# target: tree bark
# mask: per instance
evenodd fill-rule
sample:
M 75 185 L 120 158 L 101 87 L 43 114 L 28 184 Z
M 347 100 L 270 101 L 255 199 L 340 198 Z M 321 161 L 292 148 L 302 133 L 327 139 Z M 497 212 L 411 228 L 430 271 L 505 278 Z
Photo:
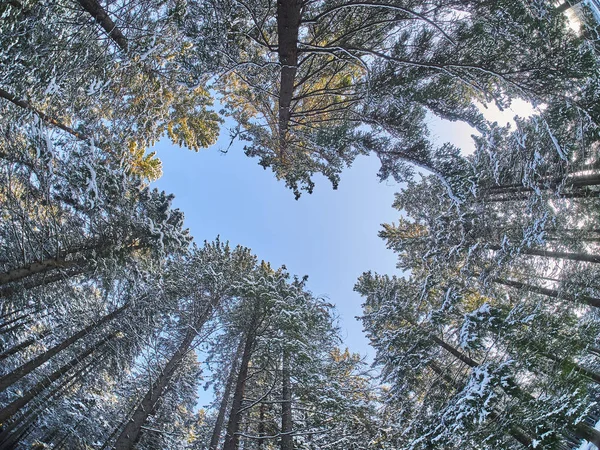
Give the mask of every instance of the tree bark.
M 589 441 L 600 447 L 600 431 L 581 422 L 572 427 L 571 429 L 579 438 L 588 440 Z M 478 367 L 480 364 L 449 344 L 433 335 L 430 335 L 433 341 L 452 354 L 458 359 L 473 368 Z M 510 380 L 507 380 L 508 386 L 515 391 L 511 393 L 507 392 L 508 395 L 515 396 L 518 398 L 517 393 L 530 399 L 535 399 L 529 394 L 521 390 L 515 383 Z
M 298 38 L 301 15 L 302 4 L 300 0 L 277 0 L 277 19 L 278 47 L 279 61 L 281 65 L 278 118 L 279 120 L 279 134 L 280 144 L 282 155 L 286 147 L 285 141 L 291 115 L 291 104 L 293 96 L 295 77 L 297 72 L 298 60 Z
M 135 411 L 116 441 L 114 445 L 114 450 L 131 450 L 139 438 L 143 425 L 149 416 L 154 410 L 176 371 L 180 366 L 185 356 L 190 349 L 192 343 L 196 335 L 195 329 L 190 328 L 174 354 L 164 367 L 161 374 L 154 382 Z
M 510 280 L 498 278 L 492 278 L 493 282 L 507 286 L 525 290 L 529 292 L 538 293 L 549 297 L 562 299 L 575 302 L 581 302 L 593 307 L 600 308 L 600 298 L 598 298 L 587 296 L 575 296 L 570 294 L 547 288 L 532 285 L 513 280 Z
M 124 35 L 107 13 L 97 1 L 98 0 L 77 0 L 83 9 L 88 12 L 107 33 L 109 37 L 114 41 L 121 50 L 127 52 L 128 48 L 128 42 Z
M 559 251 L 544 250 L 540 249 L 525 248 L 521 250 L 521 254 L 559 259 L 563 259 L 577 261 L 581 262 L 600 263 L 600 256 L 591 254 L 583 253 L 574 253 Z M 492 245 L 487 247 L 491 250 L 497 251 L 501 250 L 501 247 L 496 245 Z
M 51 284 L 63 280 L 80 275 L 93 270 L 93 268 L 79 267 L 74 270 L 68 270 L 66 271 L 62 270 L 53 272 L 42 277 L 26 280 L 21 285 L 0 286 L 0 298 L 4 297 L 8 297 L 17 292 L 22 291 L 26 291 L 37 287 Z M 73 267 L 69 268 L 73 269 Z
M 238 375 L 227 428 L 223 450 L 237 450 L 239 445 L 239 437 L 238 433 L 242 415 L 241 408 L 247 380 L 249 364 L 252 354 L 256 337 L 256 331 L 252 327 L 248 332 L 246 338 L 242 358 Z M 251 326 L 254 327 L 254 322 Z
M 34 113 L 44 121 L 61 129 L 72 135 L 78 139 L 85 141 L 89 141 L 89 138 L 83 134 L 78 132 L 67 126 L 60 121 L 38 110 L 25 100 L 19 99 L 14 95 L 0 88 L 0 98 L 3 98 L 22 108 Z
M 509 434 L 516 440 L 526 448 L 530 448 L 532 444 L 532 438 L 528 435 L 526 431 L 517 426 L 512 425 L 509 430 Z M 442 377 L 447 383 L 453 387 L 458 390 L 462 390 L 464 387 L 463 385 L 458 383 L 440 367 L 433 361 L 428 364 L 432 369 L 435 373 Z M 498 414 L 494 411 L 491 411 L 489 414 L 491 422 L 498 418 Z
M 568 176 L 565 181 L 565 186 L 570 187 L 574 187 L 595 186 L 600 185 L 600 174 L 586 174 L 588 175 Z M 483 190 L 482 194 L 514 193 L 532 192 L 533 188 L 525 186 L 519 183 L 514 184 L 500 185 L 492 186 Z M 540 182 L 549 182 L 549 186 L 550 188 L 558 186 L 563 182 L 564 178 L 554 178 L 552 179 L 549 178 L 540 180 Z
M 0 392 L 4 390 L 46 362 L 57 354 L 104 324 L 116 317 L 130 305 L 126 304 L 110 313 L 105 316 L 97 322 L 90 325 L 61 343 L 55 346 L 0 378 Z
M 292 431 L 293 426 L 292 419 L 292 402 L 291 385 L 290 362 L 290 356 L 286 350 L 283 351 L 282 366 L 282 404 L 281 427 L 281 450 L 294 450 Z
M 89 348 L 72 359 L 66 364 L 49 375 L 45 377 L 32 388 L 19 398 L 0 410 L 0 423 L 5 423 L 8 419 L 14 415 L 24 406 L 49 386 L 68 372 L 78 364 L 107 342 L 115 337 L 114 333 L 105 337 Z
M 237 368 L 237 362 L 241 355 L 243 349 L 244 341 L 240 339 L 240 342 L 232 360 L 230 371 L 226 384 L 215 425 L 208 450 L 217 450 L 218 445 L 220 438 L 229 400 L 235 379 L 235 376 Z
M 4 273 L 0 274 L 0 286 L 6 284 L 14 282 L 39 273 L 49 272 L 50 271 L 59 268 L 68 268 L 73 267 L 81 263 L 83 261 L 75 260 L 66 261 L 64 258 L 53 258 L 32 263 L 27 266 L 14 269 Z
M 582 0 L 568 0 L 556 7 L 556 11 L 559 13 L 563 13 L 565 12 L 572 7 L 580 3 L 581 3 Z
M 15 354 L 28 347 L 38 341 L 49 335 L 51 333 L 50 329 L 43 332 L 16 345 L 0 354 L 0 361 L 4 360 L 10 356 Z

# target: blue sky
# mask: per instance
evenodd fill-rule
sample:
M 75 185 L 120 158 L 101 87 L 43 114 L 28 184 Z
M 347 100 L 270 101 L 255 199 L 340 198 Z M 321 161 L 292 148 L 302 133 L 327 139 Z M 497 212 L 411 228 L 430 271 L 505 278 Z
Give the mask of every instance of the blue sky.
M 248 247 L 261 259 L 268 261 L 275 267 L 285 264 L 290 273 L 301 276 L 308 275 L 308 287 L 314 294 L 328 298 L 337 307 L 345 345 L 354 352 L 373 357 L 360 323 L 354 317 L 361 314 L 361 297 L 352 290 L 356 280 L 365 271 L 370 270 L 381 273 L 398 274 L 395 254 L 385 248 L 384 243 L 377 235 L 382 223 L 396 221 L 399 213 L 391 207 L 395 193 L 402 187 L 392 181 L 379 182 L 377 175 L 379 167 L 376 157 L 361 157 L 342 174 L 339 189 L 333 190 L 328 180 L 318 176 L 314 194 L 304 194 L 297 202 L 292 192 L 268 170 L 264 170 L 256 160 L 245 156 L 241 143 L 236 142 L 225 155 L 220 150 L 228 146 L 229 138 L 225 129 L 217 145 L 196 153 L 173 145 L 165 139 L 154 147 L 163 163 L 163 176 L 153 185 L 175 195 L 174 206 L 185 212 L 186 224 L 198 244 L 218 237 Z M 469 152 L 473 147 L 471 136 L 473 129 L 464 124 L 448 122 L 430 118 L 431 138 L 438 143 L 449 141 Z M 502 114 L 493 108 L 485 113 L 489 119 L 507 122 L 516 112 L 527 113 L 519 102 L 517 108 Z
M 272 172 L 259 166 L 256 159 L 245 157 L 241 144 L 234 144 L 226 155 L 219 151 L 219 142 L 215 147 L 196 153 L 174 146 L 165 140 L 160 142 L 155 149 L 163 163 L 163 176 L 154 186 L 175 194 L 174 206 L 185 212 L 186 223 L 197 243 L 213 239 L 218 235 L 224 240 L 251 248 L 256 255 L 277 267 L 284 264 L 292 274 L 309 276 L 308 287 L 314 294 L 326 297 L 335 304 L 339 313 L 345 341 L 350 350 L 364 354 L 368 352 L 367 342 L 363 335 L 361 325 L 353 318 L 361 313 L 361 297 L 352 291 L 359 274 L 367 270 L 389 273 L 395 272 L 396 257 L 377 235 L 381 223 L 395 221 L 399 215 L 391 207 L 395 193 L 399 187 L 393 182 L 380 183 L 376 175 L 379 167 L 376 158 L 359 158 L 352 167 L 344 172 L 338 190 L 333 190 L 328 180 L 318 177 L 314 194 L 304 194 L 297 202 L 292 192 L 283 183 L 276 180 Z

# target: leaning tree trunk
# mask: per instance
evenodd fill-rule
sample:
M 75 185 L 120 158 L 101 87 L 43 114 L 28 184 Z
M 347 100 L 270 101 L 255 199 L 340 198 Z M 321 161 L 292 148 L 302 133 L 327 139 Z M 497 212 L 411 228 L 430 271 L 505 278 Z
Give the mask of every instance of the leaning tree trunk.
M 557 259 L 563 259 L 581 262 L 600 263 L 600 256 L 581 252 L 575 253 L 559 251 L 555 251 L 539 249 L 526 248 L 520 250 L 520 254 L 545 257 Z M 491 250 L 498 251 L 502 249 L 502 247 L 495 245 L 491 245 L 487 247 Z
M 37 342 L 50 334 L 51 333 L 50 329 L 43 332 L 20 343 L 6 350 L 0 354 L 0 361 L 1 361 L 23 350 L 33 344 Z
M 114 445 L 114 450 L 127 450 L 132 449 L 139 437 L 143 426 L 148 417 L 154 410 L 157 404 L 170 382 L 177 369 L 179 368 L 185 356 L 190 349 L 192 343 L 197 334 L 194 328 L 190 328 L 176 351 L 166 365 L 158 378 L 154 382 L 140 404 L 136 409 L 117 439 Z
M 0 433 L 0 450 L 5 450 L 5 448 L 13 448 L 6 443 L 13 443 L 18 442 L 19 438 L 24 430 L 32 424 L 46 409 L 49 405 L 55 403 L 55 398 L 61 395 L 62 391 L 66 391 L 85 376 L 88 372 L 93 363 L 93 361 L 80 369 L 75 373 L 67 377 L 63 380 L 47 394 L 38 400 L 38 405 L 33 410 L 29 410 L 24 414 L 20 416 L 18 420 L 13 420 L 11 424 L 4 428 Z M 57 428 L 54 432 L 58 432 Z
M 242 403 L 248 376 L 249 363 L 252 355 L 256 337 L 256 331 L 252 328 L 248 332 L 246 338 L 240 368 L 238 373 L 234 395 L 227 428 L 223 450 L 237 450 L 239 445 L 239 430 L 242 414 Z M 250 326 L 254 328 L 254 323 Z
M 443 378 L 445 382 L 459 391 L 463 389 L 464 385 L 458 383 L 456 379 L 452 377 L 437 364 L 433 360 L 427 364 L 434 372 Z M 533 441 L 526 431 L 515 425 L 511 425 L 509 432 L 510 436 L 513 438 L 526 448 L 530 448 Z M 498 414 L 494 411 L 490 411 L 489 416 L 492 421 L 496 420 L 498 418 Z
M 587 440 L 600 448 L 600 431 L 593 428 L 586 424 L 580 422 L 571 428 L 571 429 L 578 438 Z M 472 368 L 477 368 L 480 364 L 448 343 L 437 337 L 431 334 L 430 335 L 432 341 Z M 509 395 L 517 398 L 524 397 L 530 400 L 535 400 L 531 395 L 523 391 L 511 380 L 507 380 L 507 388 L 511 388 L 504 391 Z
M 286 136 L 291 116 L 291 104 L 293 96 L 295 79 L 297 71 L 298 61 L 298 40 L 302 3 L 300 0 L 277 0 L 277 19 L 278 47 L 279 61 L 281 65 L 278 118 L 279 124 L 279 130 L 280 150 L 283 156 L 286 145 Z
M 40 286 L 44 286 L 80 275 L 93 270 L 91 267 L 70 267 L 66 272 L 63 266 L 61 271 L 46 274 L 42 277 L 37 277 L 33 279 L 28 279 L 19 284 L 0 287 L 0 298 L 3 297 L 7 298 L 17 292 L 29 290 Z
M 226 384 L 215 425 L 209 446 L 209 450 L 217 450 L 227 410 L 227 406 L 229 402 L 229 398 L 231 394 L 231 390 L 235 381 L 235 377 L 237 366 L 237 362 L 242 353 L 244 341 L 240 339 L 240 342 L 232 360 L 230 371 Z
M 81 133 L 77 132 L 60 121 L 38 110 L 28 102 L 19 98 L 12 94 L 0 88 L 0 98 L 7 100 L 19 107 L 25 109 L 34 113 L 45 122 L 57 127 L 79 139 L 85 141 L 89 141 L 89 138 Z
M 124 35 L 107 13 L 98 2 L 97 0 L 78 0 L 79 4 L 83 7 L 84 10 L 88 12 L 107 33 L 110 38 L 125 52 L 128 50 L 128 42 Z
M 281 427 L 281 450 L 293 450 L 293 438 L 292 434 L 293 430 L 292 415 L 292 403 L 291 384 L 290 361 L 290 356 L 286 349 L 283 351 L 282 366 L 282 404 Z
M 541 294 L 546 296 L 575 302 L 579 301 L 593 307 L 600 308 L 600 298 L 581 295 L 582 296 L 577 296 L 556 290 L 523 283 L 518 281 L 499 278 L 492 278 L 492 281 L 499 284 L 524 290 L 530 292 Z
M 76 342 L 94 331 L 98 328 L 116 317 L 130 305 L 126 304 L 107 315 L 97 322 L 90 325 L 61 343 L 55 346 L 26 363 L 0 378 L 0 392 L 12 385 L 31 372 L 39 367 L 60 352 Z
M 105 337 L 89 348 L 72 359 L 67 363 L 49 375 L 45 377 L 32 388 L 20 397 L 0 410 L 0 423 L 4 423 L 11 417 L 16 414 L 19 410 L 47 388 L 55 381 L 59 379 L 82 361 L 107 342 L 117 336 L 113 333 Z

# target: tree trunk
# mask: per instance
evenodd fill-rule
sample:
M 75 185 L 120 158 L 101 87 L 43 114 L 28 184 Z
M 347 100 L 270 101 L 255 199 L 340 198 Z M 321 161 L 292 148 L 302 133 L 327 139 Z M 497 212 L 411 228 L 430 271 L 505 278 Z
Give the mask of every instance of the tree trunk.
M 0 88 L 0 97 L 5 99 L 18 106 L 34 113 L 44 121 L 61 129 L 72 135 L 78 139 L 85 141 L 89 141 L 89 138 L 83 134 L 78 132 L 67 126 L 58 120 L 49 116 L 42 112 L 38 110 L 29 103 L 25 101 L 18 98 L 12 94 Z
M 0 410 L 0 423 L 4 423 L 40 393 L 42 392 L 55 381 L 59 379 L 92 353 L 107 342 L 115 337 L 115 334 L 110 334 L 89 348 L 72 359 L 66 364 L 49 375 L 45 377 L 32 388 L 24 394 L 22 396 Z
M 507 286 L 518 288 L 529 292 L 538 293 L 549 297 L 563 299 L 568 301 L 581 302 L 593 307 L 600 308 L 600 298 L 585 296 L 575 296 L 570 294 L 547 288 L 527 284 L 517 281 L 498 278 L 492 278 L 493 282 Z
M 217 450 L 228 405 L 232 387 L 234 383 L 238 360 L 240 357 L 243 349 L 244 341 L 241 339 L 231 363 L 230 372 L 226 384 L 215 425 L 208 450 Z
M 282 404 L 281 427 L 281 450 L 293 450 L 293 438 L 292 431 L 293 426 L 292 419 L 292 397 L 291 390 L 290 357 L 287 351 L 283 350 L 282 367 Z
M 77 0 L 83 9 L 88 12 L 107 33 L 112 40 L 124 51 L 127 52 L 128 48 L 128 41 L 120 30 L 106 12 L 96 0 Z
M 526 448 L 530 448 L 532 444 L 532 438 L 528 435 L 526 431 L 517 426 L 514 425 L 513 424 L 509 430 L 509 434 L 522 445 Z M 447 383 L 453 387 L 458 390 L 462 390 L 464 387 L 463 385 L 458 383 L 440 367 L 433 361 L 428 364 L 436 374 L 440 375 Z M 498 419 L 498 414 L 494 411 L 490 411 L 489 416 L 491 421 Z
M 114 445 L 114 450 L 131 450 L 139 437 L 143 426 L 148 417 L 154 410 L 157 404 L 183 360 L 190 348 L 193 341 L 196 336 L 196 332 L 194 328 L 190 328 L 176 351 L 167 363 L 159 376 L 154 382 L 135 411 L 116 441 Z
M 559 13 L 563 13 L 565 12 L 572 7 L 580 3 L 581 3 L 582 0 L 568 0 L 556 7 L 556 11 Z
M 23 423 L 31 423 L 33 416 L 33 420 L 37 419 L 48 406 L 55 401 L 55 397 L 59 396 L 62 390 L 67 390 L 76 383 L 78 378 L 81 379 L 84 372 L 87 372 L 92 363 L 89 363 L 80 369 L 75 373 L 66 377 L 46 395 L 39 399 L 37 407 L 34 409 L 30 408 L 26 413 L 20 416 L 18 420 L 13 420 L 8 426 L 4 427 L 0 433 L 0 443 L 3 444 L 7 441 L 14 439 L 15 436 L 18 436 L 23 428 Z M 0 445 L 0 450 L 5 449 Z
M 130 305 L 126 304 L 110 313 L 105 316 L 97 322 L 90 325 L 61 343 L 55 346 L 0 378 L 0 392 L 4 390 L 46 362 L 57 354 L 104 324 L 116 317 Z
M 62 268 L 70 268 L 82 263 L 84 261 L 74 260 L 67 261 L 63 258 L 52 258 L 45 260 L 31 263 L 27 266 L 14 269 L 4 273 L 0 274 L 0 286 L 17 281 L 36 274 L 48 272 L 55 269 Z
M 28 347 L 38 341 L 49 335 L 51 333 L 50 329 L 43 332 L 16 345 L 0 354 L 0 361 L 4 360 L 10 356 L 15 354 Z
M 239 445 L 239 437 L 238 433 L 240 425 L 242 413 L 242 402 L 245 390 L 248 373 L 249 364 L 252 354 L 256 337 L 254 329 L 250 329 L 247 334 L 245 342 L 244 349 L 236 383 L 236 388 L 234 394 L 224 443 L 223 450 L 237 450 Z M 250 326 L 254 327 L 254 323 Z
M 279 125 L 280 150 L 283 156 L 286 146 L 285 141 L 291 115 L 291 104 L 293 96 L 295 79 L 298 63 L 298 38 L 301 14 L 302 2 L 299 0 L 277 0 L 277 19 L 278 47 L 279 61 L 281 65 L 281 70 L 279 100 L 279 109 L 278 113 Z
M 40 286 L 44 286 L 82 274 L 94 269 L 83 267 L 76 268 L 72 267 L 66 271 L 62 270 L 34 279 L 25 281 L 20 285 L 0 286 L 0 298 L 4 297 L 6 298 L 19 291 L 26 291 Z
M 591 254 L 583 253 L 575 253 L 537 249 L 526 248 L 521 250 L 521 254 L 559 259 L 563 259 L 577 261 L 581 262 L 600 263 L 600 256 Z M 497 251 L 501 250 L 501 247 L 496 245 L 492 245 L 487 247 L 491 250 Z
M 593 428 L 586 424 L 580 422 L 571 428 L 574 433 L 581 439 L 585 439 L 600 447 L 600 431 Z M 473 368 L 478 367 L 480 364 L 475 361 L 449 344 L 433 335 L 430 335 L 433 341 L 452 354 L 461 361 Z M 518 397 L 523 396 L 529 398 L 527 399 L 535 400 L 531 395 L 523 391 L 512 380 L 506 380 L 507 386 L 512 389 L 512 392 L 504 391 L 509 395 Z
M 567 177 L 564 184 L 568 187 L 574 187 L 595 186 L 600 185 L 600 174 L 586 174 L 588 175 L 571 176 Z M 515 193 L 532 192 L 533 188 L 525 186 L 519 183 L 514 184 L 502 185 L 496 185 L 483 190 L 482 192 L 484 195 L 488 194 L 509 193 Z M 540 180 L 540 182 L 549 182 L 549 188 L 556 187 L 563 182 L 563 178 L 549 178 Z

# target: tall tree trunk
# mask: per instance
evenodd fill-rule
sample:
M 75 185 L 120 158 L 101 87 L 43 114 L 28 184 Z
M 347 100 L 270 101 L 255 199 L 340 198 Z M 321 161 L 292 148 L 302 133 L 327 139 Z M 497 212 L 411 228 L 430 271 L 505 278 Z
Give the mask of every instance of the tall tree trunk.
M 565 179 L 565 186 L 570 187 L 576 187 L 595 186 L 600 185 L 600 174 L 589 174 L 585 175 L 570 176 Z M 483 195 L 489 194 L 510 193 L 532 192 L 533 188 L 525 186 L 519 183 L 514 184 L 500 185 L 492 186 L 482 191 Z M 563 182 L 563 178 L 548 178 L 539 181 L 544 182 L 549 182 L 549 188 L 553 188 L 556 187 Z
M 105 316 L 97 322 L 90 325 L 61 343 L 55 346 L 0 378 L 0 392 L 4 390 L 46 362 L 61 351 L 65 349 L 82 338 L 88 335 L 95 330 L 119 315 L 123 311 L 130 305 L 126 304 L 110 313 Z
M 572 427 L 571 429 L 579 438 L 587 440 L 600 448 L 600 431 L 581 422 Z M 461 361 L 473 368 L 478 367 L 480 364 L 451 345 L 431 334 L 429 335 L 435 343 L 449 352 Z M 506 391 L 508 395 L 519 397 L 524 397 L 531 400 L 535 400 L 531 395 L 523 391 L 512 380 L 506 380 L 507 386 L 512 390 Z
M 78 264 L 82 264 L 86 260 L 70 260 L 68 261 L 63 258 L 51 258 L 46 260 L 35 262 L 23 267 L 16 268 L 0 274 L 0 286 L 6 284 L 21 280 L 25 278 L 39 273 L 43 273 L 58 269 L 66 269 L 77 266 Z
M 50 329 L 43 332 L 20 343 L 5 351 L 0 354 L 0 361 L 1 361 L 23 350 L 38 341 L 49 335 L 51 333 Z
M 533 441 L 526 431 L 516 425 L 512 425 L 509 430 L 509 434 L 525 448 L 530 448 Z M 453 378 L 436 363 L 432 360 L 428 365 L 434 372 L 440 376 L 451 386 L 460 391 L 465 387 Z M 498 419 L 498 414 L 494 411 L 490 411 L 489 416 L 491 421 Z
M 581 252 L 575 253 L 559 251 L 555 251 L 539 249 L 526 248 L 522 249 L 520 253 L 526 255 L 539 256 L 558 259 L 562 259 L 583 262 L 600 263 L 600 256 Z M 497 251 L 501 250 L 501 247 L 496 245 L 487 246 L 491 250 Z
M 580 3 L 581 3 L 582 0 L 568 0 L 556 7 L 556 11 L 559 13 L 563 13 L 565 12 L 572 7 Z
M 149 416 L 154 410 L 158 402 L 167 388 L 174 374 L 181 364 L 199 330 L 206 322 L 210 317 L 215 307 L 221 299 L 221 297 L 212 297 L 209 302 L 201 317 L 197 320 L 194 327 L 190 327 L 175 353 L 167 363 L 159 377 L 154 382 L 134 412 L 115 442 L 113 450 L 128 450 L 132 448 L 139 438 L 143 425 Z
M 223 450 L 237 450 L 239 445 L 239 437 L 238 433 L 242 415 L 242 402 L 248 376 L 249 363 L 251 358 L 255 342 L 256 336 L 255 324 L 253 322 L 246 336 L 244 348 L 236 383 L 236 388 L 234 394 L 224 443 Z
M 231 393 L 235 380 L 235 376 L 237 372 L 237 365 L 243 349 L 244 341 L 240 340 L 237 349 L 231 362 L 230 372 L 226 384 L 215 425 L 210 441 L 209 450 L 217 450 L 224 422 Z
M 117 248 L 109 237 L 100 237 L 90 241 L 83 245 L 78 245 L 58 251 L 55 257 L 39 261 L 35 261 L 27 265 L 15 268 L 0 274 L 0 286 L 27 278 L 27 277 L 41 273 L 46 273 L 58 269 L 69 269 L 75 267 L 83 268 L 87 262 L 87 258 L 81 258 L 66 260 L 67 256 L 71 256 L 80 253 L 87 255 L 94 255 L 97 257 L 108 255 L 113 248 Z M 76 269 L 72 275 L 80 273 Z M 130 248 L 136 248 L 135 246 Z
M 291 384 L 290 361 L 290 356 L 286 350 L 283 351 L 282 366 L 282 404 L 281 427 L 281 450 L 293 450 L 293 438 L 292 434 L 293 430 L 292 415 L 292 403 Z
M 131 450 L 139 438 L 143 426 L 148 417 L 154 410 L 176 371 L 180 366 L 185 356 L 190 349 L 192 343 L 197 334 L 194 328 L 190 328 L 187 332 L 184 338 L 171 358 L 167 363 L 159 376 L 152 384 L 142 401 L 136 409 L 117 439 L 114 445 L 114 450 Z
M 59 396 L 63 390 L 67 390 L 79 380 L 83 379 L 84 372 L 87 374 L 92 363 L 90 362 L 75 373 L 64 378 L 58 385 L 54 387 L 45 395 L 38 399 L 38 405 L 34 408 L 30 408 L 16 420 L 12 420 L 10 424 L 4 427 L 0 433 L 0 444 L 4 444 L 7 441 L 14 439 L 20 432 L 23 428 L 23 424 L 32 422 L 31 418 L 36 419 L 40 416 L 49 405 L 55 402 L 55 397 Z M 0 445 L 0 450 L 4 448 Z
M 19 107 L 25 109 L 34 113 L 44 121 L 65 131 L 78 139 L 85 141 L 89 141 L 89 138 L 85 135 L 74 130 L 58 120 L 38 110 L 26 101 L 18 98 L 14 95 L 0 88 L 0 98 L 4 98 Z
M 59 379 L 82 361 L 107 342 L 115 337 L 114 333 L 103 338 L 86 350 L 70 360 L 69 362 L 49 375 L 45 377 L 32 388 L 20 397 L 0 410 L 0 423 L 4 423 L 34 398 L 48 387 L 55 381 Z
M 257 432 L 259 438 L 257 442 L 257 446 L 258 450 L 262 450 L 263 448 L 264 440 L 261 438 L 266 435 L 265 424 L 265 413 L 266 405 L 262 402 L 259 407 L 259 419 Z
M 123 51 L 127 52 L 128 48 L 128 42 L 124 35 L 107 13 L 98 2 L 97 0 L 78 0 L 79 4 L 83 7 L 84 10 L 88 12 L 107 33 L 109 36 Z
M 582 296 L 574 296 L 574 295 L 552 289 L 537 286 L 524 283 L 518 281 L 499 278 L 492 278 L 492 281 L 499 284 L 524 290 L 529 292 L 538 293 L 549 297 L 563 299 L 568 301 L 581 302 L 593 307 L 600 308 L 600 298 L 581 295 Z
M 280 150 L 283 156 L 286 149 L 286 136 L 291 116 L 291 104 L 293 96 L 295 79 L 298 63 L 298 38 L 301 15 L 302 2 L 299 0 L 277 0 L 277 19 L 278 47 L 279 61 L 281 66 L 278 119 L 279 121 L 279 128 Z
M 63 280 L 80 275 L 93 270 L 93 268 L 87 267 L 72 267 L 67 269 L 66 271 L 64 267 L 59 271 L 55 271 L 42 277 L 37 277 L 33 279 L 28 279 L 24 281 L 19 285 L 0 286 L 0 298 L 4 297 L 7 298 L 17 292 L 30 290 L 37 287 L 51 284 Z

